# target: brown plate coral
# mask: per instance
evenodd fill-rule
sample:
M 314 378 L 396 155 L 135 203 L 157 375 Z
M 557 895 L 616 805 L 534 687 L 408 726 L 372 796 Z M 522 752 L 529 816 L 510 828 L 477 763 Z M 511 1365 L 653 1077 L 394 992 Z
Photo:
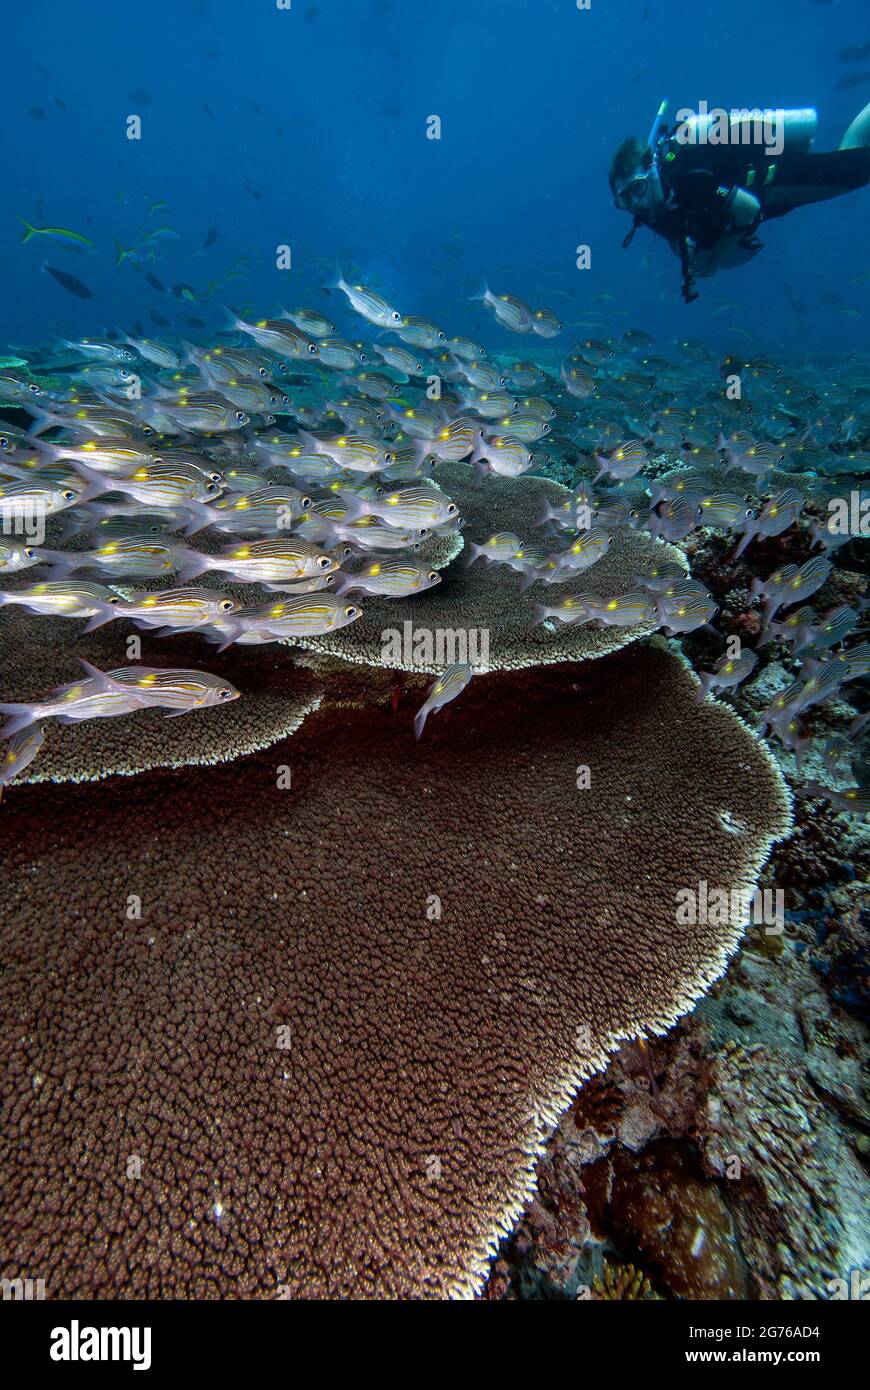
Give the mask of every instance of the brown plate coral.
M 598 660 L 480 677 L 414 741 L 409 717 L 417 701 L 366 698 L 374 672 L 351 671 L 289 741 L 224 766 L 155 772 L 96 785 L 16 786 L 3 804 L 2 936 L 3 1276 L 44 1276 L 48 1297 L 457 1296 L 479 1289 L 494 1245 L 528 1196 L 542 1139 L 580 1080 L 601 1068 L 621 1039 L 667 1029 L 722 972 L 741 935 L 740 923 L 679 925 L 676 891 L 699 882 L 750 889 L 772 843 L 789 826 L 789 801 L 772 759 L 726 707 L 694 703 L 695 683 L 680 660 L 656 642 Z

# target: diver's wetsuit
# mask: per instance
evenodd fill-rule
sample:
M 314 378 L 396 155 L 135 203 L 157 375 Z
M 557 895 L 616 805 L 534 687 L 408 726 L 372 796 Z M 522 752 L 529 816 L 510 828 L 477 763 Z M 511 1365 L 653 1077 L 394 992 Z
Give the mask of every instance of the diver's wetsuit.
M 785 150 L 778 154 L 769 154 L 762 145 L 680 143 L 673 134 L 659 142 L 657 163 L 665 202 L 651 217 L 642 215 L 637 219 L 667 239 L 679 254 L 683 272 L 683 295 L 687 300 L 693 297 L 689 245 L 700 251 L 712 251 L 726 234 L 735 232 L 728 196 L 736 189 L 745 189 L 759 201 L 761 211 L 749 225 L 738 229 L 739 244 L 752 252 L 761 246 L 753 235 L 761 222 L 780 216 L 800 206 L 834 197 L 870 184 L 870 147 L 860 147 L 816 153 L 809 149 Z

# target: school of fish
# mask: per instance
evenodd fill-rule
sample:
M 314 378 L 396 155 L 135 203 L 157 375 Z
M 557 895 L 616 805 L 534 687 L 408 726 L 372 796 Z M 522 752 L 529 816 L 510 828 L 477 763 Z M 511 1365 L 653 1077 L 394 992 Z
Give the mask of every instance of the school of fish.
M 225 331 L 204 343 L 113 334 L 103 339 L 61 340 L 2 359 L 0 431 L 0 605 L 20 605 L 33 614 L 84 620 L 86 631 L 113 621 L 162 635 L 196 632 L 216 648 L 291 641 L 339 630 L 359 620 L 367 596 L 405 599 L 439 584 L 441 576 L 420 554 L 427 539 L 464 531 L 458 505 L 432 477 L 439 461 L 466 462 L 479 485 L 528 473 L 574 477 L 567 502 L 530 517 L 526 535 L 463 536 L 467 562 L 508 566 L 523 588 L 540 582 L 553 596 L 536 604 L 534 623 L 659 628 L 670 638 L 712 627 L 718 606 L 704 585 L 674 564 L 653 565 L 625 592 L 602 596 L 583 583 L 626 525 L 679 545 L 706 527 L 730 536 L 735 561 L 761 540 L 803 527 L 815 554 L 753 579 L 751 597 L 762 603 L 763 629 L 753 649 L 732 638 L 712 671 L 701 673 L 699 700 L 753 678 L 763 646 L 778 641 L 798 663 L 793 680 L 766 708 L 761 726 L 801 757 L 809 741 L 803 713 L 868 674 L 868 643 L 862 639 L 864 600 L 818 612 L 807 603 L 831 576 L 839 550 L 856 532 L 829 524 L 831 495 L 842 494 L 862 522 L 870 506 L 860 481 L 868 469 L 870 367 L 854 358 L 820 388 L 807 372 L 763 360 L 715 359 L 702 344 L 686 341 L 665 353 L 641 330 L 579 342 L 565 355 L 550 346 L 521 360 L 444 329 L 339 274 L 329 289 L 365 336 L 342 337 L 330 316 L 309 306 L 262 319 L 228 311 Z M 240 690 L 210 671 L 130 667 L 104 672 L 84 663 L 81 678 L 33 703 L 1 704 L 0 792 L 38 756 L 46 724 L 128 715 L 155 705 L 175 716 L 237 699 Z M 566 331 L 555 315 L 485 286 L 475 297 L 502 332 L 550 342 Z M 414 721 L 418 739 L 429 715 L 463 693 L 473 672 L 459 662 L 437 677 Z M 812 785 L 838 809 L 866 814 L 868 786 L 826 787 Z M 195 542 L 206 531 L 214 542 L 207 552 Z

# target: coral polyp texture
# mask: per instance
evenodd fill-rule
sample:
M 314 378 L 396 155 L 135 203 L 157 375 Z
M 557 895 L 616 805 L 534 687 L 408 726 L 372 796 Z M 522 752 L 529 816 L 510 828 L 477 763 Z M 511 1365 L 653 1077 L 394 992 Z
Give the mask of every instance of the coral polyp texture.
M 5 806 L 2 878 L 4 1185 L 3 1277 L 39 1270 L 49 1297 L 472 1296 L 481 1286 L 490 1256 L 531 1192 L 544 1137 L 580 1081 L 601 1069 L 621 1040 L 666 1031 L 722 973 L 741 936 L 742 921 L 679 923 L 675 895 L 688 884 L 751 889 L 773 841 L 789 828 L 789 799 L 771 757 L 727 707 L 695 702 L 696 685 L 680 660 L 659 644 L 641 643 L 599 661 L 495 674 L 477 680 L 414 741 L 405 698 L 377 703 L 353 695 L 354 673 L 284 742 L 224 766 L 158 771 L 95 785 L 21 786 Z

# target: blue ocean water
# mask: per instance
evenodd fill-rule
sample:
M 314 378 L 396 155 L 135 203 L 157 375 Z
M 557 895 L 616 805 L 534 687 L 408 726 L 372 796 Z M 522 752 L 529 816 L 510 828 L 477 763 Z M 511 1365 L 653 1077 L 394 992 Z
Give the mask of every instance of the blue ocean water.
M 270 311 L 276 303 L 305 303 L 342 316 L 344 307 L 319 289 L 336 263 L 383 290 L 403 311 L 432 316 L 449 330 L 503 343 L 503 335 L 469 298 L 481 279 L 553 309 L 567 325 L 637 326 L 666 340 L 691 334 L 715 347 L 844 354 L 866 343 L 870 282 L 867 277 L 867 190 L 802 210 L 763 228 L 764 250 L 751 265 L 704 282 L 698 303 L 681 304 L 678 264 L 664 243 L 644 231 L 623 251 L 627 218 L 612 206 L 606 175 L 614 147 L 630 132 L 644 139 L 661 98 L 680 106 L 818 107 L 817 149 L 832 149 L 870 93 L 870 61 L 844 61 L 837 55 L 868 40 L 867 8 L 857 0 L 689 7 L 668 0 L 533 0 L 294 0 L 286 10 L 270 0 L 145 0 L 128 6 L 48 0 L 37 6 L 18 6 L 4 18 L 4 207 L 0 269 L 0 335 L 5 345 L 146 325 L 152 310 L 187 337 L 222 326 L 222 303 Z M 81 255 L 39 236 L 22 245 L 20 219 L 79 231 L 97 248 Z M 134 249 L 158 226 L 170 226 L 179 238 L 151 240 L 147 258 L 116 261 L 115 241 Z M 93 297 L 74 298 L 41 268 L 44 260 L 84 282 Z M 188 284 L 196 299 L 160 293 L 145 279 L 148 270 L 164 285 Z M 591 249 L 591 268 L 577 271 L 574 250 L 582 243 Z M 276 247 L 292 249 L 292 270 L 276 269 Z M 427 139 L 427 119 L 440 117 L 441 139 Z M 129 116 L 141 118 L 141 139 L 128 139 Z

